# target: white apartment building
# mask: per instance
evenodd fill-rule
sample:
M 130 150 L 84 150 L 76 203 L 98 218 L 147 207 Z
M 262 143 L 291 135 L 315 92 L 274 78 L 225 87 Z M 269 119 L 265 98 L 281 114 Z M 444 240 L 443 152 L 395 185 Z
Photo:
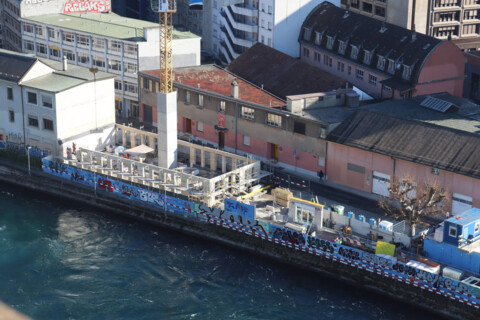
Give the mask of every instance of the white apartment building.
M 65 155 L 67 146 L 71 148 L 73 142 L 79 147 L 101 150 L 114 142 L 115 115 L 114 106 L 114 81 L 115 75 L 103 72 L 91 73 L 89 69 L 74 66 L 70 66 L 66 63 L 57 62 L 10 51 L 0 50 L 0 102 L 0 149 L 22 149 L 30 145 L 30 151 L 32 155 L 51 154 L 55 156 Z
M 115 82 L 115 105 L 118 115 L 124 117 L 139 117 L 138 98 L 138 71 L 159 68 L 159 31 L 158 24 L 119 16 L 114 13 L 85 13 L 83 14 L 52 14 L 22 18 L 22 51 L 26 53 L 32 53 L 37 56 L 55 60 L 61 60 L 63 56 L 67 57 L 68 63 L 86 67 L 95 67 L 102 71 L 113 73 L 117 75 Z M 174 67 L 196 66 L 200 64 L 200 37 L 188 32 L 180 32 L 174 29 L 173 52 Z
M 235 4 L 221 3 L 214 0 L 212 12 L 212 49 L 215 55 L 228 64 L 258 41 L 293 57 L 300 57 L 300 50 L 298 40 L 301 25 L 307 16 L 323 0 L 245 0 Z M 339 7 L 341 0 L 335 0 L 331 2 Z

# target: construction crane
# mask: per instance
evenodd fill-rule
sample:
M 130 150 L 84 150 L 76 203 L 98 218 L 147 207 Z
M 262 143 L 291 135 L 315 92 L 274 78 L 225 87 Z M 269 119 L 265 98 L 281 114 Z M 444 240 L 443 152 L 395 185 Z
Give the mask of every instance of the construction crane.
M 169 93 L 173 91 L 173 15 L 176 11 L 176 0 L 151 0 L 151 6 L 152 10 L 159 13 L 159 31 L 160 37 L 159 41 L 160 53 L 160 63 L 159 67 L 160 71 L 160 92 Z

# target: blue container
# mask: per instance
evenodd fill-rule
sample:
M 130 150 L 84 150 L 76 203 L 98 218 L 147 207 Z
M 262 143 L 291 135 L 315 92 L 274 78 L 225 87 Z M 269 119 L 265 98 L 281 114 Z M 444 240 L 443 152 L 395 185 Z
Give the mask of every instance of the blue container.
M 369 224 L 372 226 L 375 226 L 376 224 L 376 220 L 374 218 L 370 218 L 369 220 Z
M 358 218 L 359 221 L 364 222 L 365 222 L 365 216 L 363 215 L 359 215 Z
M 351 211 L 347 213 L 348 218 L 354 218 L 354 216 L 355 216 L 353 212 L 352 213 Z

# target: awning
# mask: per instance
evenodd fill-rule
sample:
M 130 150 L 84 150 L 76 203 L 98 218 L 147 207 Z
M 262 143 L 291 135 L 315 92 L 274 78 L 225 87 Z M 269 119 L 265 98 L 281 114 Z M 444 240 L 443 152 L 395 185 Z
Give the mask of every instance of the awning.
M 387 86 L 395 90 L 397 90 L 401 92 L 404 92 L 416 88 L 414 87 L 416 86 L 411 83 L 401 79 L 395 78 L 391 78 L 380 81 L 384 86 Z
M 140 145 L 124 151 L 127 153 L 131 155 L 144 155 L 151 152 L 155 152 L 153 151 L 155 150 L 143 144 Z

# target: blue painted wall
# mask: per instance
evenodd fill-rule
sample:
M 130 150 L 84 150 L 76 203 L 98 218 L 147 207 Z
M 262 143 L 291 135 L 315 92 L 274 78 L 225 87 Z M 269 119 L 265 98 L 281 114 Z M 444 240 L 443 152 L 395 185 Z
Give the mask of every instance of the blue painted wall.
M 443 241 L 447 243 L 451 244 L 455 246 L 458 246 L 458 236 L 462 234 L 462 230 L 463 226 L 456 224 L 453 223 L 447 220 L 447 221 L 444 222 L 444 236 Z M 456 227 L 457 231 L 457 233 L 456 237 L 454 237 L 450 236 L 450 226 Z
M 438 262 L 450 265 L 454 267 L 458 268 L 479 274 L 480 272 L 480 253 L 473 252 L 469 253 L 465 251 L 460 250 L 457 246 L 447 243 L 441 243 L 429 238 L 424 239 L 424 251 L 427 252 L 427 257 Z

